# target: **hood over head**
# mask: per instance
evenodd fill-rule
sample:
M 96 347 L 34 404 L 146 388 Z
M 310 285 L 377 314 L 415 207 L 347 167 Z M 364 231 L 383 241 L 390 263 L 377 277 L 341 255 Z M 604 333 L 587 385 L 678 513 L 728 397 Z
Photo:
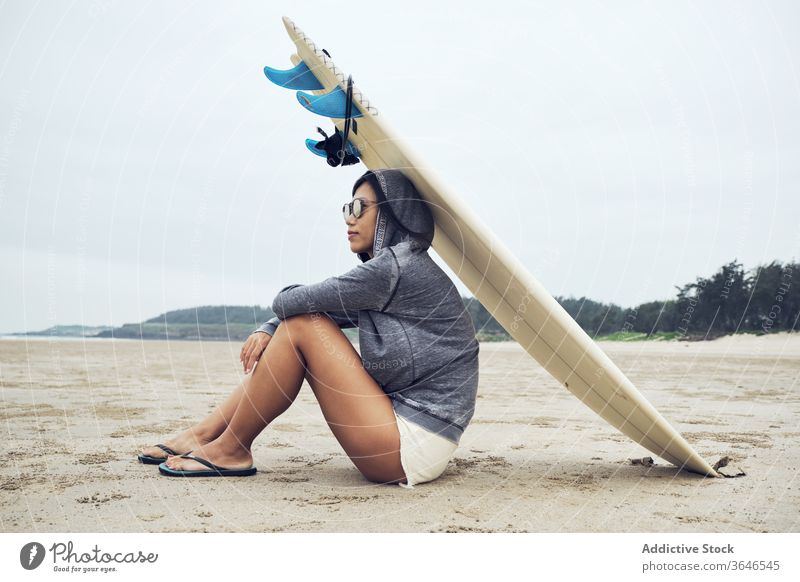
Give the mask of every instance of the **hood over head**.
M 379 204 L 374 237 L 373 256 L 383 248 L 389 247 L 410 239 L 414 249 L 425 250 L 429 248 L 434 236 L 434 219 L 428 204 L 421 196 L 412 182 L 399 169 L 377 169 L 368 171 L 357 179 L 353 187 L 353 194 L 364 181 L 368 181 L 377 194 Z M 360 260 L 366 263 L 370 258 L 367 253 L 358 253 Z

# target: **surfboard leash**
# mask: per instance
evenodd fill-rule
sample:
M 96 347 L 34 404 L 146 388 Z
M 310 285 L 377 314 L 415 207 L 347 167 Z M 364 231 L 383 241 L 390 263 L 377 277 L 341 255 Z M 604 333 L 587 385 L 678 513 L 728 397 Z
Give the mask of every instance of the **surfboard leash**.
M 333 167 L 352 165 L 360 162 L 359 158 L 348 150 L 348 138 L 352 127 L 353 134 L 357 134 L 357 121 L 352 116 L 353 84 L 352 79 L 352 75 L 348 75 L 346 96 L 344 133 L 340 132 L 334 123 L 334 134 L 329 137 L 318 125 L 317 130 L 325 139 L 318 142 L 314 147 L 325 151 L 328 164 Z

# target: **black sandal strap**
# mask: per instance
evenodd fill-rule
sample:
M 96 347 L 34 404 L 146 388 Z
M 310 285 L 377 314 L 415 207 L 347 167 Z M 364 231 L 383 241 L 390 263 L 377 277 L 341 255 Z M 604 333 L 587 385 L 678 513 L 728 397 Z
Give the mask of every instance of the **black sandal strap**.
M 192 460 L 204 465 L 209 468 L 219 472 L 227 471 L 231 470 L 215 465 L 207 460 L 197 456 L 187 453 L 179 457 L 184 458 Z
M 177 456 L 178 454 L 177 452 L 163 444 L 156 444 L 155 446 L 161 449 L 165 452 L 170 455 Z

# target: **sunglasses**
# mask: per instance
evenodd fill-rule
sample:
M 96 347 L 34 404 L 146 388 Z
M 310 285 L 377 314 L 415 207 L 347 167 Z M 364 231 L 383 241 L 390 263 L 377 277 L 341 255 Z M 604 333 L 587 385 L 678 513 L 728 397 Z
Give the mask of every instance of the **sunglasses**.
M 351 202 L 345 203 L 342 208 L 343 216 L 345 221 L 351 216 L 358 218 L 374 203 L 363 198 L 354 198 Z

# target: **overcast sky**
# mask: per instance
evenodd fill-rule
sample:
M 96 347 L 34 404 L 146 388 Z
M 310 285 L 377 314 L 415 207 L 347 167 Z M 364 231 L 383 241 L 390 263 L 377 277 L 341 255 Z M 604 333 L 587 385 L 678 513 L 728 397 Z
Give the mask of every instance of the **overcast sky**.
M 363 165 L 334 169 L 305 150 L 304 139 L 333 125 L 303 109 L 290 91 L 267 82 L 262 67 L 289 68 L 293 48 L 280 19 L 285 13 L 335 60 L 401 135 L 477 213 L 553 295 L 580 295 L 625 306 L 674 296 L 675 288 L 736 258 L 748 268 L 767 261 L 800 259 L 800 85 L 798 71 L 800 9 L 796 2 L 452 2 L 449 7 L 430 2 L 76 2 L 16 0 L 0 5 L 0 332 L 36 330 L 58 324 L 115 325 L 147 319 L 168 310 L 211 304 L 268 305 L 279 289 L 291 283 L 314 283 L 360 263 L 349 250 L 340 209 Z

